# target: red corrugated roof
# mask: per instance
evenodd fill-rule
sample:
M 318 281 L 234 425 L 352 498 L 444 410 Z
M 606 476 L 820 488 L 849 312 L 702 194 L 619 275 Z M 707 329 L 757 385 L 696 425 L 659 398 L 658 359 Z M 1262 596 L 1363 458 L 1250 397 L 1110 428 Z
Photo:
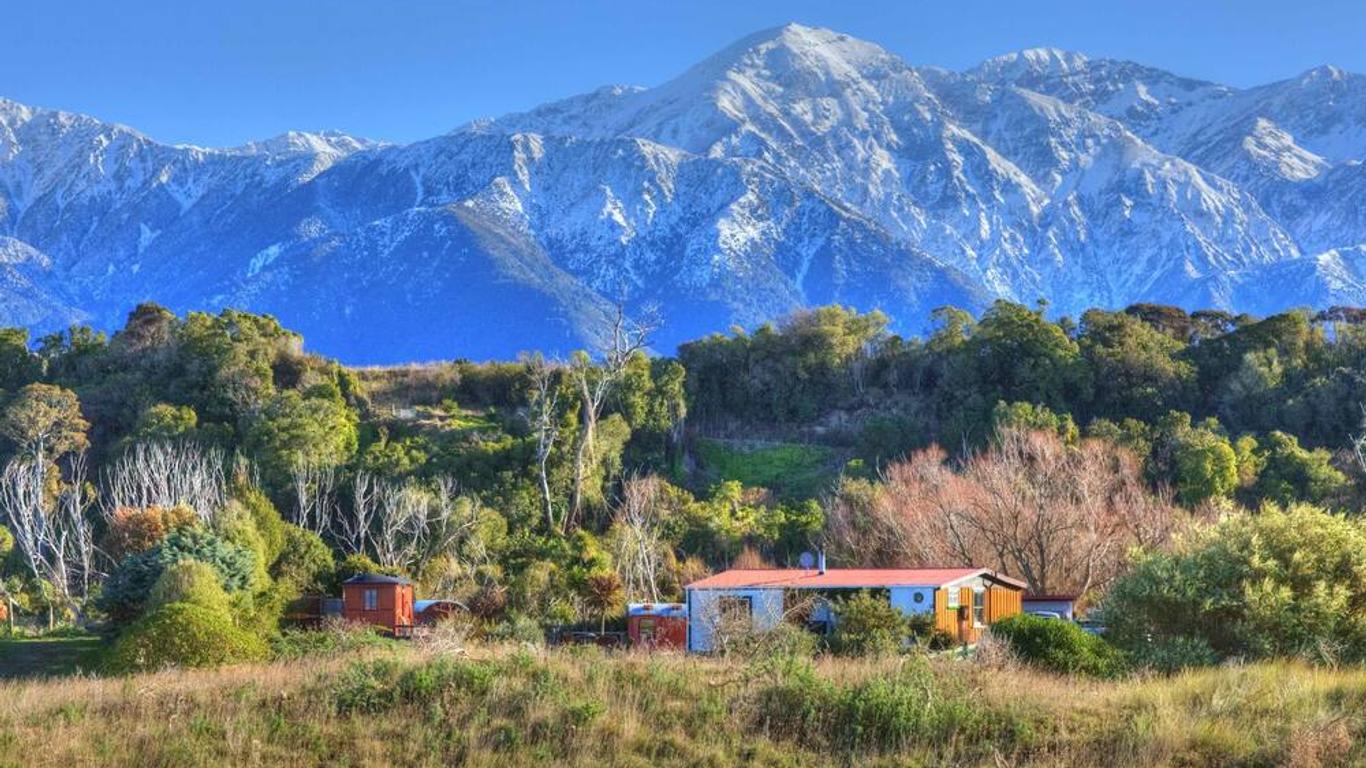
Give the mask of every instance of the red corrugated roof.
M 1023 583 L 982 568 L 924 568 L 920 569 L 828 569 L 823 573 L 814 569 L 732 569 L 698 580 L 685 586 L 690 589 L 793 588 L 879 588 L 897 586 L 914 586 L 937 587 L 977 575 L 987 575 L 994 579 L 1024 589 Z

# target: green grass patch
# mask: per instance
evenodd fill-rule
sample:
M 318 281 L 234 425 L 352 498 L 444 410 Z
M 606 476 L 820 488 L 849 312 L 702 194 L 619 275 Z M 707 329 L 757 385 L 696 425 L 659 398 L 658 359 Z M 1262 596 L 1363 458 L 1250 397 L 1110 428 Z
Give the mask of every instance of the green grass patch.
M 818 497 L 830 490 L 837 478 L 841 463 L 839 455 L 828 447 L 813 444 L 728 441 L 701 439 L 696 442 L 695 452 L 708 482 L 735 480 L 746 486 L 770 488 L 781 497 L 802 499 Z
M 94 669 L 98 666 L 102 643 L 99 637 L 86 634 L 66 634 L 59 636 L 0 638 L 0 679 L 13 679 L 67 675 Z

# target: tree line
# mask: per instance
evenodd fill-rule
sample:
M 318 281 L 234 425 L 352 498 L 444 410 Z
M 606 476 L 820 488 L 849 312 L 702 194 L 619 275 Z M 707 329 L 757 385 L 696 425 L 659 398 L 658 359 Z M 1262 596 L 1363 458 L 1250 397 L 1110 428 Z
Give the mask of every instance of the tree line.
M 671 599 L 690 579 L 731 564 L 792 564 L 803 551 L 825 546 L 847 565 L 963 562 L 998 567 L 1027 579 L 1034 590 L 1103 594 L 1134 567 L 1136 552 L 1167 552 L 1179 537 L 1234 510 L 1310 503 L 1341 512 L 1361 509 L 1361 404 L 1366 401 L 1366 327 L 1356 311 L 1292 312 L 1263 319 L 1144 305 L 1051 321 L 1044 309 L 999 302 L 978 319 L 957 309 L 938 310 L 924 339 L 896 336 L 881 313 L 826 307 L 684 344 L 673 357 L 647 355 L 652 321 L 619 314 L 601 346 L 558 361 L 531 354 L 514 361 L 357 370 L 305 351 L 302 339 L 270 317 L 238 312 L 176 314 L 144 304 L 110 337 L 83 326 L 32 341 L 22 330 L 0 330 L 0 543 L 4 596 L 14 613 L 99 625 L 121 637 L 137 626 L 163 631 L 171 615 L 259 638 L 273 635 L 299 596 L 336 592 L 338 581 L 358 571 L 402 573 L 417 579 L 421 595 L 456 598 L 491 631 L 526 632 L 544 623 L 603 622 L 629 600 Z M 823 491 L 799 496 L 716 476 L 700 461 L 696 441 L 737 435 L 821 444 L 837 462 Z M 192 599 L 227 608 L 211 619 L 169 607 Z

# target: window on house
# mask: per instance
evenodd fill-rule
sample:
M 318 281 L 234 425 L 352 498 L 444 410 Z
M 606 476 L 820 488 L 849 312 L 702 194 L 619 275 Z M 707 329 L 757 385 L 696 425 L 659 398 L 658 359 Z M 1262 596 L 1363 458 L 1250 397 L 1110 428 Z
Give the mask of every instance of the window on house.
M 973 621 L 976 626 L 983 626 L 985 621 L 985 602 L 986 594 L 985 590 L 978 590 L 973 592 L 972 606 L 973 612 Z
M 946 590 L 947 594 L 946 604 L 947 608 L 955 610 L 960 607 L 960 590 L 957 588 L 950 588 Z
M 717 614 L 720 621 L 728 624 L 732 622 L 743 621 L 748 622 L 752 616 L 752 598 L 748 596 L 722 596 L 717 599 Z
M 378 610 L 378 589 L 365 589 L 363 592 L 363 610 L 370 611 Z

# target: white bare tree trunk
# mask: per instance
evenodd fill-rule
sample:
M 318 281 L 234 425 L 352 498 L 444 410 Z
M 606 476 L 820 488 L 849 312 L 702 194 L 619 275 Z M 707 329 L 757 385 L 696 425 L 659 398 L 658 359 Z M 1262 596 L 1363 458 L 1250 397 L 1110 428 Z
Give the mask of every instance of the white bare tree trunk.
M 647 348 L 649 336 L 657 326 L 657 319 L 653 312 L 647 312 L 642 320 L 632 320 L 627 317 L 623 307 L 618 306 L 609 340 L 600 351 L 601 362 L 595 366 L 587 354 L 578 353 L 570 369 L 579 392 L 582 418 L 576 449 L 570 507 L 565 516 L 562 532 L 567 533 L 578 524 L 584 503 L 584 486 L 594 461 L 594 440 L 597 424 L 608 396 L 624 374 L 631 358 L 635 353 Z
M 320 536 L 332 527 L 338 514 L 336 492 L 336 466 L 306 461 L 302 459 L 293 466 L 292 483 L 296 501 L 293 523 Z
M 541 500 L 548 530 L 553 531 L 558 528 L 548 476 L 548 464 L 558 437 L 558 410 L 559 392 L 555 384 L 553 367 L 537 354 L 526 361 L 531 382 L 530 424 L 536 439 L 536 456 Z
M 42 458 L 18 457 L 11 460 L 0 474 L 0 519 L 10 528 L 25 565 L 35 579 L 50 585 L 55 598 L 80 617 L 80 600 L 88 596 L 92 580 L 96 576 L 93 526 L 88 513 L 89 501 L 85 491 L 86 463 L 84 454 L 79 454 L 71 460 L 71 478 L 57 498 L 55 508 L 51 508 L 46 492 L 47 466 Z M 50 604 L 49 627 L 54 623 Z
M 352 492 L 352 502 L 349 509 L 338 514 L 333 520 L 332 531 L 334 538 L 347 555 L 366 554 L 376 509 L 376 480 L 371 474 L 362 471 L 357 473 L 353 481 Z
M 118 508 L 172 507 L 183 504 L 189 506 L 204 522 L 210 522 L 227 501 L 226 461 L 223 451 L 186 440 L 136 443 L 104 471 L 105 503 L 101 510 L 108 520 Z
M 408 568 L 415 560 L 427 522 L 427 504 L 421 489 L 410 483 L 381 482 L 376 485 L 376 513 L 377 531 L 373 541 L 376 558 L 380 565 L 391 567 Z
M 628 601 L 659 602 L 659 574 L 663 567 L 663 549 L 666 545 L 661 532 L 658 508 L 660 488 L 660 479 L 654 476 L 632 476 L 625 481 L 616 510 L 617 537 L 615 543 L 615 562 Z

